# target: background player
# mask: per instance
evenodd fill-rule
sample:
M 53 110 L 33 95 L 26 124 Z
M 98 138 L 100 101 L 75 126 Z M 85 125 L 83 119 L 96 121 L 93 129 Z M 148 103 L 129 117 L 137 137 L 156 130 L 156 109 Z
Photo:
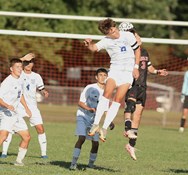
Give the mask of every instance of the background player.
M 47 153 L 46 155 L 47 148 L 47 144 L 46 135 L 44 129 L 42 117 L 40 112 L 37 106 L 36 95 L 37 90 L 38 90 L 47 98 L 49 94 L 48 93 L 45 89 L 43 81 L 41 76 L 38 74 L 32 71 L 34 64 L 34 60 L 35 56 L 32 52 L 19 59 L 22 61 L 23 65 L 23 71 L 21 77 L 24 82 L 24 92 L 23 92 L 26 102 L 30 108 L 32 112 L 32 116 L 30 119 L 30 125 L 35 127 L 38 134 L 38 139 L 41 150 L 41 158 L 48 158 Z M 8 138 L 3 144 L 3 149 L 2 153 L 1 158 L 6 158 L 7 156 L 7 151 L 12 138 L 12 134 L 9 134 Z M 23 117 L 26 116 L 21 105 L 19 105 L 19 111 Z
M 107 129 L 110 124 L 116 116 L 122 101 L 126 93 L 133 81 L 133 75 L 135 79 L 139 77 L 138 67 L 140 56 L 140 49 L 137 43 L 136 39 L 132 33 L 128 32 L 120 32 L 116 26 L 116 22 L 109 18 L 99 22 L 98 28 L 106 36 L 97 43 L 93 43 L 91 39 L 85 39 L 85 45 L 89 50 L 93 51 L 99 51 L 105 49 L 108 53 L 110 57 L 110 69 L 103 96 L 99 103 L 97 107 L 94 123 L 89 133 L 90 136 L 94 135 L 99 129 L 99 123 L 105 111 L 107 111 L 106 117 L 104 123 L 100 132 L 100 139 L 104 142 L 106 139 Z M 109 101 L 111 100 L 113 93 L 116 88 L 116 92 L 113 98 L 112 103 L 109 108 Z
M 188 113 L 188 71 L 186 71 L 184 77 L 183 85 L 182 88 L 181 101 L 183 104 L 183 115 L 180 121 L 180 125 L 179 132 L 182 133 L 184 132 L 184 129 L 186 120 Z
M 107 70 L 103 68 L 101 68 L 96 71 L 95 79 L 96 77 L 97 83 L 87 85 L 84 89 L 80 96 L 80 99 L 78 104 L 79 108 L 77 111 L 77 121 L 76 134 L 78 137 L 78 139 L 76 143 L 74 148 L 72 161 L 71 163 L 70 170 L 75 170 L 77 166 L 77 161 L 80 155 L 81 150 L 82 146 L 85 141 L 85 139 L 87 139 L 91 140 L 92 144 L 92 148 L 91 148 L 89 160 L 88 167 L 93 168 L 95 160 L 96 160 L 98 151 L 99 143 L 99 133 L 95 133 L 95 135 L 93 136 L 88 136 L 87 133 L 90 129 L 93 123 L 96 109 L 98 102 L 101 98 L 104 91 L 105 81 L 107 77 Z M 110 129 L 113 129 L 113 123 L 111 124 L 112 128 Z
M 31 117 L 31 112 L 26 103 L 23 94 L 22 96 L 23 90 L 23 83 L 20 77 L 20 76 L 22 72 L 22 64 L 21 60 L 17 59 L 12 59 L 10 62 L 10 66 L 11 74 L 1 83 L 0 92 L 0 146 L 7 137 L 10 132 L 14 131 L 21 136 L 22 139 L 19 146 L 19 150 L 15 165 L 20 166 L 24 166 L 23 162 L 22 162 L 26 154 L 30 139 L 30 135 L 26 124 L 23 118 L 19 117 L 18 108 L 17 108 L 19 103 L 21 102 L 25 109 L 28 116 Z
M 138 79 L 135 79 L 131 88 L 128 92 L 125 99 L 126 104 L 125 113 L 124 111 L 125 121 L 125 133 L 124 133 L 129 139 L 129 144 L 125 145 L 128 152 L 133 159 L 134 160 L 136 160 L 135 150 L 134 147 L 136 144 L 137 135 L 138 129 L 143 111 L 145 105 L 146 99 L 146 95 L 147 83 L 146 85 L 148 71 L 153 74 L 156 74 L 162 76 L 167 76 L 168 74 L 169 73 L 165 70 L 167 69 L 162 69 L 158 70 L 153 67 L 149 58 L 149 54 L 148 53 L 145 49 L 141 48 L 141 56 L 139 66 L 139 73 L 140 75 Z M 124 22 L 119 25 L 119 30 L 122 31 L 128 31 L 132 32 L 135 36 L 139 45 L 141 45 L 141 41 L 140 37 L 136 31 L 135 31 L 134 27 L 131 23 L 127 22 Z M 133 113 L 132 119 L 131 121 L 131 116 Z

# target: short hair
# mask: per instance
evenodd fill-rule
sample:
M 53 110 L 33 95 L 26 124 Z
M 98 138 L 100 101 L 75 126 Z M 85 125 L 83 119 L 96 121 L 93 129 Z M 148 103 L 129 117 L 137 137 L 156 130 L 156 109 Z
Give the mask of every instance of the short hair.
M 96 70 L 96 76 L 100 73 L 102 72 L 107 74 L 108 76 L 108 71 L 104 68 L 100 68 Z
M 14 58 L 10 60 L 9 68 L 10 67 L 14 66 L 14 64 L 19 63 L 23 64 L 22 63 L 22 61 L 21 60 L 17 58 Z
M 103 34 L 107 35 L 109 33 L 109 29 L 112 27 L 116 27 L 116 22 L 109 18 L 107 18 L 107 19 L 99 21 L 98 28 Z

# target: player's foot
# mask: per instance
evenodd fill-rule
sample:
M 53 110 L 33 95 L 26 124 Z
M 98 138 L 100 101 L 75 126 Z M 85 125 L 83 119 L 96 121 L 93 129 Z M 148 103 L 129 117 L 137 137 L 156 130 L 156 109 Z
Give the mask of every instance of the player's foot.
M 90 136 L 94 136 L 97 131 L 98 133 L 99 129 L 99 125 L 93 124 L 93 125 L 88 134 Z
M 69 170 L 76 170 L 77 168 L 77 164 L 71 164 L 71 167 L 70 165 Z
M 2 154 L 0 157 L 1 158 L 7 158 L 7 155 L 6 154 Z
M 16 166 L 24 166 L 24 164 L 25 163 L 21 162 L 16 161 L 14 164 Z
M 180 133 L 183 133 L 184 131 L 184 127 L 180 127 L 179 130 Z
M 99 139 L 103 142 L 107 141 L 106 140 L 107 130 L 103 128 L 101 130 L 100 128 L 99 135 Z
M 89 168 L 95 168 L 95 166 L 92 162 L 92 164 L 90 163 L 86 166 Z
M 130 145 L 131 144 L 126 144 L 125 148 L 126 148 L 127 151 L 130 155 L 133 160 L 137 160 L 135 153 L 135 148 Z
M 48 159 L 48 156 L 46 155 L 41 156 L 42 159 Z
M 124 136 L 129 138 L 132 139 L 136 139 L 137 137 L 137 135 L 135 135 L 134 131 L 130 130 L 126 131 L 124 131 Z

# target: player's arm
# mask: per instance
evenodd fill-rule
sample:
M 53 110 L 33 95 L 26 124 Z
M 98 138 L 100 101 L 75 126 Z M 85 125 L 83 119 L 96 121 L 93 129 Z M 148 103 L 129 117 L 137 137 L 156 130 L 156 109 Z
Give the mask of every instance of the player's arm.
M 24 106 L 25 110 L 28 115 L 29 118 L 30 116 L 31 118 L 32 114 L 29 108 L 28 107 L 24 97 L 24 95 L 22 95 L 20 101 L 23 106 Z
M 0 98 L 0 106 L 4 107 L 12 111 L 14 111 L 15 110 L 13 106 L 8 104 L 4 102 L 2 98 Z
M 37 80 L 38 84 L 37 82 L 37 88 L 42 95 L 46 98 L 50 95 L 49 94 L 48 92 L 45 88 L 44 83 L 42 77 L 38 74 Z
M 84 40 L 84 44 L 89 50 L 93 52 L 98 51 L 98 49 L 95 43 L 93 43 L 92 39 L 88 38 Z
M 139 46 L 134 50 L 135 56 L 135 64 L 133 72 L 133 75 L 135 79 L 138 79 L 139 75 L 139 69 L 138 71 L 139 65 L 141 54 L 140 47 Z
M 82 108 L 91 112 L 95 112 L 97 110 L 95 108 L 91 108 L 87 106 L 84 102 L 80 101 L 78 102 L 78 106 Z
M 160 70 L 155 69 L 151 64 L 148 68 L 148 70 L 150 73 L 155 74 L 162 76 L 167 76 L 168 75 L 168 71 L 165 69 L 158 69 Z

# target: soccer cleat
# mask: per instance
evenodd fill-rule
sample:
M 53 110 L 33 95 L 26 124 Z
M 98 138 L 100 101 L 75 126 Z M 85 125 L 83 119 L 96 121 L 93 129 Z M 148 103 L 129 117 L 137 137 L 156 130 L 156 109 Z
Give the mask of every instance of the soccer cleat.
M 126 144 L 125 148 L 126 148 L 127 151 L 130 155 L 133 160 L 137 160 L 135 153 L 135 148 L 130 145 L 131 144 Z
M 48 156 L 46 155 L 41 156 L 42 159 L 48 159 Z
M 71 167 L 70 165 L 69 170 L 76 170 L 77 168 L 77 164 L 71 164 Z
M 107 141 L 106 140 L 107 130 L 103 128 L 101 130 L 100 128 L 99 135 L 99 139 L 103 142 Z
M 183 133 L 184 131 L 184 127 L 180 127 L 179 129 L 179 133 Z
M 1 158 L 7 158 L 7 155 L 6 154 L 2 154 L 0 157 Z
M 99 125 L 93 124 L 93 125 L 88 134 L 90 136 L 94 136 L 97 131 L 98 133 L 99 129 Z
M 132 139 L 136 139 L 137 138 L 137 134 L 136 136 L 134 132 L 135 131 L 129 130 L 124 132 L 124 136 L 129 138 Z
M 89 168 L 95 168 L 95 165 L 90 163 L 86 166 Z
M 25 163 L 21 162 L 16 161 L 14 164 L 16 166 L 24 166 L 24 164 Z

